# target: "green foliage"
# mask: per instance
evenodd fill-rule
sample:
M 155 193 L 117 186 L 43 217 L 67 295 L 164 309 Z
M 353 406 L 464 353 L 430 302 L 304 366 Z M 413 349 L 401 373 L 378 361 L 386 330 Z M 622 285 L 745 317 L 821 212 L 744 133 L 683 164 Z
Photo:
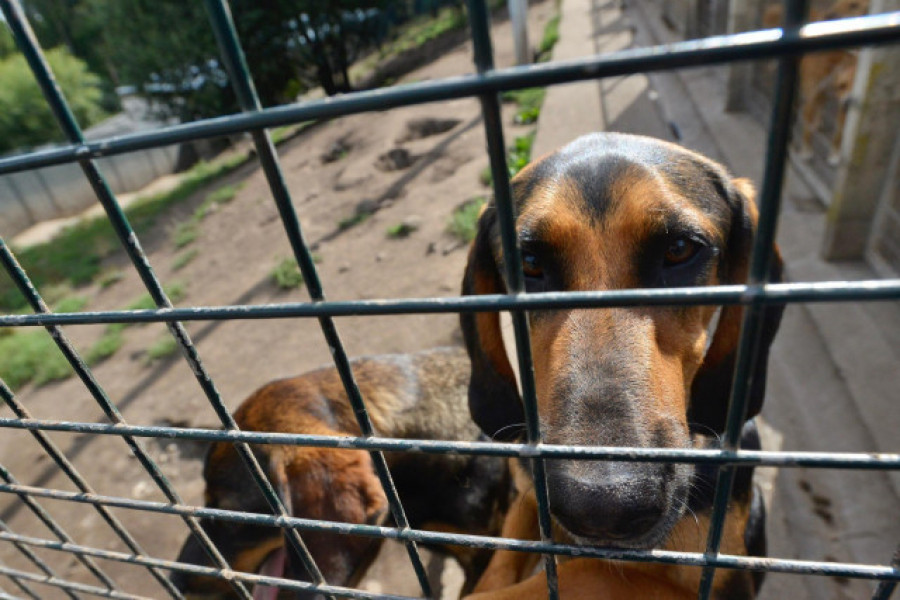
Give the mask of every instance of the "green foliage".
M 475 237 L 477 230 L 477 223 L 480 212 L 486 201 L 485 197 L 476 197 L 459 206 L 453 211 L 450 221 L 447 226 L 447 232 L 465 243 L 471 242 Z
M 531 155 L 531 151 L 536 131 L 533 131 L 525 135 L 515 138 L 513 146 L 508 150 L 507 159 L 507 168 L 509 177 L 512 178 L 529 163 Z M 492 172 L 489 165 L 480 174 L 480 180 L 484 186 L 491 186 L 493 181 Z
M 88 302 L 88 298 L 81 296 L 73 296 L 69 297 L 66 297 L 55 303 L 52 308 L 53 312 L 59 312 L 63 313 L 78 312 L 84 308 Z
M 271 278 L 277 287 L 281 289 L 292 289 L 298 287 L 303 284 L 304 279 L 294 258 L 285 258 L 279 262 L 276 266 L 270 273 Z
M 5 24 L 0 26 L 0 59 L 5 58 L 16 51 L 16 45 L 11 32 Z
M 102 102 L 105 109 L 111 112 L 118 111 L 120 107 L 114 87 L 119 84 L 116 68 L 113 63 L 116 57 L 115 48 L 110 48 L 105 34 L 110 27 L 109 16 L 109 5 L 115 0 L 28 0 L 22 3 L 26 14 L 42 48 L 64 47 L 72 54 L 85 62 L 89 70 L 101 78 Z
M 388 227 L 386 236 L 392 239 L 401 239 L 407 237 L 418 229 L 417 225 L 410 223 L 399 223 Z
M 44 329 L 30 329 L 26 331 L 17 331 L 11 335 L 0 336 L 0 356 L 4 357 L 0 364 L 0 377 L 15 391 L 30 382 L 40 385 L 51 381 L 65 378 L 73 373 L 71 367 L 49 334 Z
M 172 355 L 178 348 L 178 344 L 174 337 L 168 334 L 155 342 L 146 350 L 145 359 L 145 363 L 148 364 Z
M 115 275 L 101 276 L 101 261 L 121 249 L 115 233 L 105 216 L 79 222 L 63 230 L 48 242 L 18 250 L 17 256 L 21 264 L 39 289 L 52 284 L 67 283 L 76 286 L 89 283 L 95 278 L 111 277 L 106 284 L 99 282 L 105 288 L 118 280 Z M 138 236 L 142 236 L 154 223 L 157 216 L 176 203 L 184 200 L 209 182 L 230 172 L 246 161 L 247 157 L 243 154 L 233 154 L 211 162 L 200 162 L 184 175 L 178 185 L 169 191 L 135 201 L 125 212 Z M 14 310 L 26 306 L 25 300 L 3 270 L 0 274 L 0 310 Z
M 356 211 L 353 215 L 340 220 L 338 223 L 338 227 L 341 231 L 349 229 L 358 225 L 366 221 L 373 213 L 366 211 Z
M 546 88 L 524 88 L 526 89 L 514 90 L 505 92 L 501 95 L 504 102 L 515 102 L 518 106 L 518 110 L 514 118 L 514 122 L 518 124 L 531 124 L 537 121 L 546 93 Z
M 180 270 L 186 266 L 198 256 L 199 252 L 197 249 L 191 249 L 177 256 L 173 261 L 171 270 L 176 271 Z
M 513 177 L 529 163 L 531 156 L 531 151 L 535 135 L 535 130 L 525 135 L 517 137 L 514 141 L 513 147 L 509 150 L 507 162 L 508 166 L 509 176 Z
M 165 293 L 174 305 L 179 302 L 185 297 L 185 283 L 176 280 L 167 285 L 163 286 Z M 152 299 L 149 293 L 145 293 L 130 303 L 125 310 L 150 310 L 156 308 L 156 304 Z
M 539 58 L 539 62 L 544 62 L 550 60 L 553 48 L 559 39 L 559 28 L 560 16 L 558 13 L 546 24 L 543 36 L 538 48 Z
M 124 276 L 122 271 L 115 269 L 110 269 L 99 272 L 95 278 L 96 283 L 99 285 L 101 289 L 105 289 L 122 280 Z
M 124 344 L 124 339 L 122 333 L 124 328 L 124 324 L 112 324 L 107 326 L 101 338 L 91 346 L 85 355 L 85 359 L 89 365 L 93 366 L 102 362 L 117 352 L 120 347 Z
M 197 237 L 200 234 L 196 223 L 192 221 L 190 221 L 178 224 L 172 236 L 172 240 L 176 248 L 180 249 L 192 243 Z
M 224 69 L 219 61 L 209 60 L 219 56 L 210 23 L 202 2 L 184 2 L 177 0 L 102 0 L 107 26 L 103 31 L 102 40 L 112 51 L 107 58 L 113 65 L 120 84 L 135 85 L 138 92 L 154 102 L 154 106 L 165 116 L 173 116 L 183 121 L 188 121 L 235 112 L 238 106 Z
M 124 343 L 123 331 L 132 324 L 128 323 L 113 323 L 107 325 L 102 336 L 88 351 L 84 357 L 89 365 L 98 364 L 113 355 Z M 185 286 L 181 281 L 174 281 L 168 285 L 164 287 L 164 291 L 174 304 L 184 298 Z M 127 306 L 125 310 L 149 310 L 157 307 L 148 293 L 137 298 Z
M 17 53 L 0 60 L 0 118 L 0 153 L 29 148 L 46 143 L 63 140 L 63 136 L 23 56 Z M 54 48 L 45 53 L 54 75 L 78 122 L 84 128 L 100 120 L 105 115 L 99 104 L 102 95 L 99 87 L 100 79 L 88 71 L 84 62 L 74 57 L 63 48 Z
M 220 205 L 230 202 L 235 196 L 239 190 L 243 187 L 244 183 L 240 183 L 232 184 L 223 186 L 205 196 L 204 200 L 195 212 L 193 217 L 195 221 L 201 220 L 216 209 Z

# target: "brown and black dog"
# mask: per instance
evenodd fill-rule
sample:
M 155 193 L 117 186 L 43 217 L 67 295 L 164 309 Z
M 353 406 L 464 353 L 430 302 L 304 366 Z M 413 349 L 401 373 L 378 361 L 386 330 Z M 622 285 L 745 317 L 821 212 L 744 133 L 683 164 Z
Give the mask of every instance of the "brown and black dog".
M 527 292 L 610 290 L 744 283 L 758 215 L 750 182 L 732 178 L 723 167 L 698 154 L 669 143 L 645 137 L 610 133 L 588 135 L 524 168 L 511 182 Z M 650 448 L 715 447 L 724 428 L 743 310 L 740 306 L 722 307 L 715 322 L 716 306 L 633 307 L 600 309 L 538 310 L 529 313 L 540 426 L 545 443 Z M 715 468 L 678 464 L 548 459 L 545 465 L 556 541 L 619 548 L 704 552 L 715 478 Z M 468 403 L 474 419 L 486 434 L 496 439 L 520 439 L 524 421 L 522 403 L 495 312 L 460 315 L 472 369 Z M 559 564 L 562 598 L 695 598 L 701 569 L 674 565 L 616 562 L 579 558 Z M 736 478 L 721 550 L 731 554 L 765 554 L 763 506 L 752 482 L 752 469 L 744 467 Z M 504 261 L 495 206 L 489 204 L 481 215 L 465 273 L 463 294 L 505 294 Z M 544 576 L 533 573 L 534 555 L 497 551 L 476 590 L 478 598 L 546 598 Z M 534 491 L 526 468 L 516 468 L 519 494 L 504 523 L 503 536 L 537 540 Z M 765 308 L 761 349 L 749 391 L 748 420 L 759 413 L 764 396 L 768 350 L 779 324 L 783 306 Z M 762 580 L 747 571 L 717 571 L 714 598 L 753 598 Z M 741 445 L 759 448 L 755 428 L 749 421 Z M 772 277 L 780 280 L 781 266 L 777 254 Z
M 463 349 L 445 348 L 407 355 L 387 355 L 356 359 L 351 366 L 378 435 L 399 438 L 474 441 L 482 436 L 466 410 L 469 362 Z M 506 460 L 497 457 L 386 453 L 386 458 L 411 528 L 490 535 L 498 534 L 510 497 L 510 483 Z M 274 445 L 252 445 L 253 452 L 293 516 L 350 523 L 383 524 L 389 521 L 388 503 L 367 451 Z M 348 436 L 361 434 L 336 369 L 324 368 L 298 377 L 271 382 L 253 393 L 235 412 L 235 419 L 241 430 Z M 222 520 L 202 519 L 201 524 L 233 570 L 304 580 L 310 580 L 278 528 L 240 524 Z M 272 514 L 232 444 L 221 442 L 211 446 L 204 467 L 206 507 Z M 329 585 L 353 586 L 363 575 L 380 548 L 380 539 L 309 531 L 301 534 Z M 175 573 L 171 579 L 188 596 L 232 598 L 231 588 L 224 579 Z M 471 590 L 490 558 L 490 551 L 455 547 L 440 548 L 458 558 L 466 576 L 466 590 Z M 209 566 L 210 561 L 194 537 L 187 538 L 177 561 Z M 275 590 L 262 588 L 272 598 Z

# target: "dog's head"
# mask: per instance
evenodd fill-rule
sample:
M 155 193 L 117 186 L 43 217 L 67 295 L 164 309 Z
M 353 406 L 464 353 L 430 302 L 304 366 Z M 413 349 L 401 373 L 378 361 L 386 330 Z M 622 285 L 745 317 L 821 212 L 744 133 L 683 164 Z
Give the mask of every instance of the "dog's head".
M 284 456 L 290 451 L 277 446 L 253 447 L 254 453 L 289 514 L 309 518 L 355 523 L 379 524 L 386 511 L 386 502 L 367 453 L 352 450 L 311 449 L 301 455 L 309 460 L 292 461 Z M 279 528 L 225 520 L 202 518 L 199 523 L 231 570 L 304 581 L 311 579 L 300 558 Z M 213 445 L 207 455 L 204 470 L 206 507 L 252 513 L 271 514 L 271 508 L 232 444 L 221 442 Z M 326 580 L 333 585 L 354 584 L 377 553 L 378 545 L 369 538 L 309 530 L 301 535 Z M 229 599 L 237 597 L 228 579 L 174 571 L 170 581 L 189 598 Z M 203 566 L 212 566 L 213 562 L 195 535 L 191 535 L 185 541 L 176 561 Z M 276 599 L 279 589 L 266 586 L 254 586 L 254 598 Z M 325 597 L 319 594 L 296 592 L 295 597 L 316 600 Z
M 745 282 L 757 215 L 750 182 L 732 179 L 721 166 L 693 152 L 652 138 L 617 134 L 594 134 L 580 139 L 525 168 L 512 182 L 526 288 L 528 292 L 602 290 L 696 286 Z M 722 308 L 714 332 L 709 331 L 717 310 L 714 306 L 639 307 L 534 311 L 529 314 L 539 417 L 544 440 L 548 443 L 646 447 L 689 447 L 691 431 L 723 432 L 742 313 L 740 306 Z M 563 460 L 546 461 L 552 515 L 577 541 L 626 547 L 650 547 L 663 541 L 685 508 L 693 468 L 689 465 Z M 523 411 L 513 372 L 502 341 L 497 313 L 462 314 L 461 321 L 472 366 L 469 399 L 471 415 L 488 436 L 508 440 L 523 430 Z M 490 204 L 482 213 L 463 281 L 463 294 L 505 293 L 504 263 L 495 208 Z M 780 321 L 781 307 L 766 310 L 762 350 L 752 380 L 747 418 L 758 414 L 763 400 L 768 347 Z M 772 271 L 780 279 L 780 262 Z

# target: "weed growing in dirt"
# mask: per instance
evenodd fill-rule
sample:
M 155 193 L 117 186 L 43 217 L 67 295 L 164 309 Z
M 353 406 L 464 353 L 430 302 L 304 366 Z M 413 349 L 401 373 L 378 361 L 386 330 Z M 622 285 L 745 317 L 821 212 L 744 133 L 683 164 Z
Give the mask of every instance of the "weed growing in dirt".
M 73 372 L 68 362 L 48 332 L 42 329 L 32 329 L 25 331 L 17 331 L 10 335 L 0 336 L 0 356 L 5 357 L 0 363 L 0 377 L 14 392 L 29 382 L 33 382 L 38 385 L 70 376 Z
M 88 304 L 88 298 L 81 296 L 69 296 L 71 297 L 66 297 L 55 303 L 52 309 L 55 312 L 60 312 L 64 313 L 81 311 Z
M 166 334 L 166 336 L 158 340 L 149 347 L 146 351 L 144 359 L 145 364 L 150 364 L 174 354 L 178 347 L 178 343 L 173 336 Z
M 243 182 L 239 183 L 223 186 L 213 192 L 207 194 L 202 203 L 196 210 L 193 217 L 193 221 L 200 221 L 213 211 L 219 206 L 229 202 L 233 199 L 243 186 Z
M 100 339 L 92 345 L 85 355 L 85 359 L 87 364 L 92 366 L 100 363 L 116 353 L 124 343 L 124 338 L 122 334 L 126 324 L 117 323 L 108 325 Z
M 510 177 L 512 177 L 525 167 L 530 162 L 531 152 L 535 136 L 535 130 L 525 135 L 517 137 L 514 141 L 513 147 L 509 150 L 507 162 Z
M 358 211 L 351 216 L 343 219 L 338 222 L 338 228 L 342 231 L 352 228 L 366 221 L 372 214 L 371 212 L 363 211 Z
M 105 289 L 113 285 L 122 279 L 124 275 L 122 271 L 115 269 L 101 271 L 95 278 L 95 282 L 99 285 L 101 289 Z
M 115 354 L 124 343 L 123 331 L 133 324 L 129 323 L 113 323 L 107 325 L 102 336 L 85 354 L 85 359 L 89 365 L 95 365 Z M 185 284 L 179 281 L 175 281 L 164 287 L 166 294 L 174 304 L 180 301 L 185 296 Z M 148 293 L 134 300 L 127 306 L 125 310 L 149 310 L 157 307 Z
M 292 289 L 298 287 L 303 284 L 304 279 L 294 258 L 285 258 L 280 261 L 270 273 L 271 278 L 277 287 L 281 289 Z
M 199 230 L 196 223 L 193 220 L 179 224 L 172 234 L 172 240 L 176 248 L 180 249 L 190 244 L 195 241 L 199 234 Z
M 477 230 L 477 223 L 481 209 L 486 202 L 486 198 L 482 196 L 471 199 L 456 208 L 451 215 L 451 219 L 447 226 L 447 232 L 463 242 L 468 243 L 474 240 Z
M 17 250 L 18 260 L 38 289 L 51 284 L 64 282 L 74 286 L 90 283 L 99 274 L 102 260 L 121 248 L 118 239 L 106 216 L 82 221 L 64 229 L 57 236 L 45 243 Z M 246 153 L 235 153 L 207 162 L 200 162 L 188 171 L 176 187 L 166 192 L 138 200 L 124 211 L 139 237 L 154 224 L 156 218 L 172 205 L 185 199 L 210 182 L 232 171 L 247 161 Z M 27 305 L 8 276 L 4 273 L 0 278 L 0 310 L 14 310 Z
M 530 160 L 531 152 L 536 131 L 532 131 L 525 135 L 517 137 L 514 141 L 513 146 L 508 150 L 507 157 L 507 169 L 510 179 L 514 176 L 527 165 Z M 489 165 L 480 174 L 479 178 L 482 184 L 488 187 L 492 186 L 493 178 Z
M 398 223 L 387 228 L 387 237 L 393 239 L 400 239 L 405 238 L 418 229 L 417 225 L 409 223 Z
M 164 286 L 164 291 L 174 305 L 185 297 L 185 283 L 176 280 Z M 139 297 L 127 306 L 125 310 L 150 310 L 156 308 L 156 305 L 148 292 Z
M 504 92 L 501 97 L 504 102 L 515 102 L 518 106 L 518 110 L 514 118 L 515 124 L 530 124 L 535 123 L 538 119 L 540 112 L 546 93 L 546 88 L 541 87 L 539 88 L 528 88 Z
M 551 53 L 553 48 L 559 39 L 559 29 L 560 15 L 558 14 L 549 20 L 545 27 L 542 39 L 538 47 L 538 62 L 544 62 L 549 61 L 551 57 Z
M 188 221 L 180 223 L 175 229 L 172 235 L 172 241 L 176 248 L 180 249 L 194 242 L 200 234 L 199 223 L 221 205 L 231 201 L 244 184 L 239 182 L 238 184 L 226 185 L 206 195 L 203 201 Z
M 172 271 L 177 271 L 183 268 L 197 257 L 199 253 L 199 251 L 195 249 L 191 249 L 178 255 L 173 261 L 172 266 Z

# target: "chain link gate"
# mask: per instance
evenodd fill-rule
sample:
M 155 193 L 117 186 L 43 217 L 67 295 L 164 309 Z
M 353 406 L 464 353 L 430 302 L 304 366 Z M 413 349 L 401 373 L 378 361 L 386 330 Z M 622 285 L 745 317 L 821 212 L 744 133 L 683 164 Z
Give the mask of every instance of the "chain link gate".
M 149 132 L 87 142 L 58 87 L 17 0 L 0 0 L 0 7 L 70 145 L 1 159 L 0 175 L 77 161 L 92 187 L 157 309 L 52 313 L 1 238 L 0 261 L 34 310 L 32 315 L 0 315 L 0 326 L 46 328 L 110 423 L 36 420 L 1 381 L 0 395 L 16 417 L 0 419 L 0 427 L 29 431 L 78 490 L 73 492 L 21 484 L 0 464 L 0 492 L 17 495 L 55 534 L 56 540 L 19 535 L 0 521 L 0 539 L 13 544 L 40 573 L 0 566 L 0 571 L 27 597 L 38 598 L 29 583 L 54 586 L 76 599 L 79 593 L 114 598 L 134 598 L 103 572 L 96 559 L 121 561 L 145 567 L 170 597 L 182 597 L 166 577 L 168 571 L 209 575 L 227 580 L 240 597 L 250 598 L 247 586 L 258 583 L 349 598 L 395 597 L 333 586 L 324 581 L 302 539 L 304 531 L 317 530 L 396 539 L 404 543 L 424 596 L 432 595 L 417 543 L 453 544 L 544 553 L 550 598 L 558 597 L 554 555 L 573 555 L 704 567 L 699 598 L 708 599 L 716 567 L 879 580 L 874 599 L 888 599 L 900 578 L 897 555 L 878 565 L 733 556 L 718 552 L 726 505 L 737 465 L 884 470 L 900 470 L 900 454 L 745 451 L 737 448 L 746 402 L 747 378 L 757 354 L 762 308 L 771 303 L 874 301 L 900 299 L 900 279 L 767 284 L 796 87 L 798 58 L 803 52 L 900 41 L 900 12 L 803 26 L 804 2 L 788 2 L 785 28 L 715 37 L 525 67 L 494 69 L 486 2 L 469 0 L 468 7 L 477 74 L 358 93 L 273 108 L 261 108 L 225 0 L 205 0 L 213 29 L 243 113 L 168 127 Z M 764 181 L 760 196 L 760 216 L 748 284 L 711 287 L 524 294 L 516 243 L 498 95 L 501 91 L 691 66 L 764 58 L 780 59 L 770 124 Z M 500 223 L 511 293 L 491 296 L 327 302 L 267 129 L 277 126 L 476 95 L 481 102 Z M 542 444 L 538 423 L 526 311 L 554 308 L 744 304 L 745 308 L 735 379 L 722 450 L 585 447 Z M 95 159 L 146 148 L 249 131 L 312 302 L 173 308 Z M 346 316 L 476 312 L 511 310 L 526 409 L 527 443 L 518 444 L 389 439 L 376 436 L 333 319 Z M 186 322 L 286 318 L 317 318 L 358 419 L 362 437 L 351 438 L 239 431 L 182 323 Z M 615 550 L 555 544 L 550 537 L 550 517 L 542 464 L 544 458 L 703 463 L 720 466 L 708 543 L 705 553 Z M 388 450 L 529 457 L 533 461 L 543 541 L 528 541 L 410 530 L 382 453 Z M 221 430 L 129 425 L 60 329 L 66 324 L 165 323 L 225 429 Z M 291 517 L 250 450 L 249 444 L 290 444 L 369 450 L 388 499 L 397 528 L 344 524 Z M 186 505 L 150 456 L 137 442 L 140 437 L 233 442 L 271 507 L 271 516 Z M 97 494 L 46 433 L 57 431 L 121 437 L 164 494 L 166 503 Z M 280 527 L 314 577 L 310 583 L 232 571 L 198 523 L 199 517 Z M 149 556 L 112 512 L 111 507 L 179 515 L 217 563 L 214 568 L 191 565 Z M 92 505 L 130 551 L 120 552 L 77 544 L 41 506 L 40 498 Z M 97 578 L 99 586 L 68 581 L 33 551 L 38 547 L 70 553 Z M 0 590 L 0 598 L 19 597 Z

